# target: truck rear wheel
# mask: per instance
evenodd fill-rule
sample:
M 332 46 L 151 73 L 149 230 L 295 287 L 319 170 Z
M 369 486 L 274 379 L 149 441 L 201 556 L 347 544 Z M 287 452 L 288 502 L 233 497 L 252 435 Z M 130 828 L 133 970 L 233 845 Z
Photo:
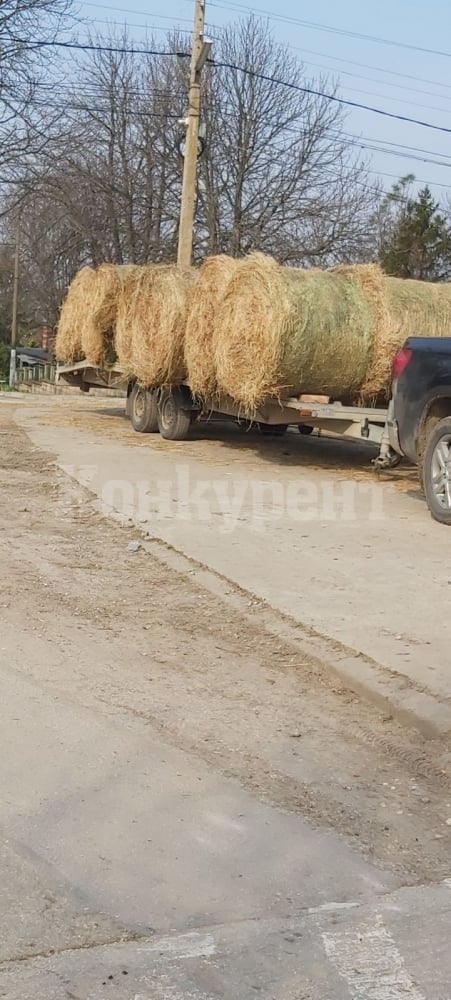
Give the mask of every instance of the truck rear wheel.
M 447 417 L 439 422 L 431 433 L 427 441 L 423 457 L 422 480 L 424 492 L 429 509 L 433 518 L 439 522 L 451 526 L 451 417 Z
M 182 409 L 175 400 L 172 392 L 169 391 L 164 393 L 160 399 L 158 410 L 158 426 L 161 436 L 167 440 L 184 440 L 188 435 L 191 423 L 192 415 L 191 411 Z
M 135 385 L 132 390 L 129 405 L 129 413 L 131 422 L 134 430 L 140 433 L 154 433 L 158 432 L 158 409 L 154 391 Z

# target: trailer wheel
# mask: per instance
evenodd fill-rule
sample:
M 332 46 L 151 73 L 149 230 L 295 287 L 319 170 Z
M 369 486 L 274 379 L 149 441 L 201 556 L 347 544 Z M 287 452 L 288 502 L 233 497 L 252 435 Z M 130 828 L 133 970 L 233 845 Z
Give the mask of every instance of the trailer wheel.
M 258 426 L 260 431 L 263 436 L 275 437 L 279 437 L 284 435 L 288 428 L 287 424 L 272 425 L 259 422 Z
M 403 461 L 403 456 L 397 453 L 392 450 L 389 457 L 388 462 L 388 468 L 393 469 L 399 466 Z
M 132 390 L 129 401 L 129 412 L 131 424 L 136 432 L 143 433 L 156 433 L 158 430 L 158 409 L 154 391 L 135 385 Z
M 169 391 L 164 393 L 160 399 L 158 409 L 158 426 L 161 436 L 167 440 L 184 440 L 188 435 L 192 419 L 192 412 L 181 408 L 176 402 L 172 393 Z
M 422 479 L 424 492 L 429 509 L 433 518 L 439 522 L 451 526 L 451 418 L 447 417 L 439 422 L 431 433 L 427 441 L 423 459 Z
M 303 425 L 302 423 L 298 425 L 298 430 L 301 435 L 306 436 L 311 435 L 313 431 L 313 426 L 304 424 Z

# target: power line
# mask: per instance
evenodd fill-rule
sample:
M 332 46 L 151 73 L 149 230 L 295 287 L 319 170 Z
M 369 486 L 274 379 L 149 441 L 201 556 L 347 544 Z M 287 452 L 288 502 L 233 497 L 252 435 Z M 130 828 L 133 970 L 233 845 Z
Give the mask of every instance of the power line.
M 362 137 L 351 135 L 351 138 L 361 138 L 370 143 L 376 143 L 388 145 L 398 148 L 402 150 L 424 153 L 433 156 L 437 155 L 435 151 L 423 148 L 423 147 L 410 146 L 405 144 L 401 144 L 391 140 L 378 139 L 378 138 L 363 136 Z M 451 154 L 445 153 L 439 153 L 440 156 L 451 161 Z
M 103 107 L 97 106 L 91 106 L 78 103 L 53 104 L 46 102 L 33 101 L 32 105 L 37 108 L 42 107 L 51 110 L 59 111 L 63 112 L 67 109 L 77 111 L 82 111 L 93 114 L 102 114 L 111 112 L 111 107 L 107 106 Z M 143 111 L 127 108 L 127 115 L 136 118 L 150 118 L 167 119 L 176 121 L 180 121 L 180 113 L 178 114 L 169 112 Z
M 451 129 L 446 127 L 437 125 L 365 105 L 355 102 L 311 88 L 302 86 L 279 79 L 228 62 L 217 62 L 212 59 L 211 64 L 219 68 L 226 68 L 294 90 L 322 98 L 343 105 L 368 111 L 388 118 L 405 122 L 449 134 Z M 74 42 L 64 42 L 40 40 L 32 44 L 43 47 L 50 47 L 54 46 L 85 51 L 96 51 L 118 53 L 143 54 L 145 55 L 178 57 L 178 52 L 155 49 L 140 49 L 109 45 Z M 361 141 L 351 140 L 349 144 L 374 151 L 385 152 L 396 155 L 389 150 L 377 150 Z M 424 157 L 421 161 L 441 166 L 447 166 L 447 164 L 434 160 L 427 161 Z M 104 109 L 93 109 L 85 108 L 86 111 L 98 110 L 100 114 Z M 405 155 L 403 158 L 418 159 L 417 157 Z M 144 118 L 147 113 L 141 112 Z M 187 52 L 180 55 L 187 56 Z M 29 45 L 31 43 L 21 42 Z
M 281 146 L 276 143 L 270 143 L 267 148 L 270 152 L 275 151 L 280 154 L 280 158 L 278 159 L 271 156 L 271 163 L 286 163 L 287 148 Z M 399 174 L 394 174 L 365 167 L 365 173 L 378 177 L 385 177 L 400 182 Z M 446 189 L 451 191 L 451 184 L 430 181 L 426 179 L 415 177 L 417 183 L 426 185 L 431 187 L 434 186 Z M 338 173 L 329 171 L 328 176 L 338 179 Z M 324 167 L 321 167 L 320 174 L 322 175 L 327 172 Z M 347 141 L 344 145 L 359 145 L 356 143 Z M 315 184 L 317 187 L 317 182 L 315 179 Z M 403 200 L 408 201 L 408 197 Z
M 248 76 L 285 87 L 289 89 L 314 96 L 323 98 L 342 105 L 351 107 L 377 114 L 392 119 L 397 120 L 442 132 L 447 134 L 451 134 L 451 128 L 443 126 L 435 125 L 431 123 L 390 112 L 346 99 L 307 87 L 292 83 L 231 63 L 211 60 L 211 63 L 218 68 L 230 69 L 244 74 Z
M 330 73 L 338 72 L 344 75 L 374 83 L 420 94 L 451 101 L 451 95 L 441 94 L 410 87 L 400 84 L 388 83 L 344 70 L 336 71 L 334 67 L 325 66 L 302 59 L 305 65 L 312 66 Z M 436 111 L 447 114 L 449 109 L 440 108 L 426 104 L 419 104 L 417 100 L 410 100 L 406 98 L 391 97 L 391 100 L 408 105 L 414 105 L 419 108 Z M 349 91 L 386 100 L 390 95 L 383 95 L 372 92 L 368 92 L 360 88 L 346 87 Z M 133 24 L 126 27 L 156 30 L 166 32 L 167 28 L 157 25 Z M 102 24 L 121 27 L 120 22 L 94 18 L 92 24 Z M 185 29 L 178 29 L 174 24 L 174 30 L 183 35 L 189 36 L 190 32 Z M 301 52 L 306 51 L 298 47 L 287 45 L 291 49 Z M 137 52 L 141 51 L 132 46 L 129 52 Z M 220 41 L 220 37 L 212 36 L 214 41 Z M 334 58 L 326 55 L 325 58 Z
M 172 90 L 160 87 L 153 89 L 151 93 L 144 89 L 135 87 L 127 88 L 127 96 L 148 100 L 150 96 L 168 97 L 177 100 L 181 99 L 185 100 L 185 95 L 179 90 Z M 85 84 L 81 88 L 70 83 L 58 82 L 58 89 L 73 94 L 85 96 L 90 99 L 102 98 L 102 92 L 95 83 Z M 423 153 L 433 156 L 439 155 L 445 158 L 451 158 L 451 154 L 443 153 L 438 154 L 433 150 L 395 142 L 391 140 L 381 139 L 365 136 L 353 136 L 353 138 L 363 138 L 365 142 L 372 142 L 386 144 L 398 147 L 404 150 L 411 150 L 416 153 Z M 42 81 L 36 81 L 35 86 L 37 90 L 54 92 L 55 84 Z M 223 108 L 230 108 L 233 112 L 233 105 L 222 105 Z M 205 108 L 214 107 L 204 103 Z
M 410 74 L 402 73 L 391 69 L 374 66 L 370 64 L 359 62 L 334 55 L 324 53 L 298 46 L 294 46 L 290 45 L 289 47 L 299 52 L 324 58 L 339 62 L 392 76 L 415 81 L 417 83 L 424 83 L 445 89 L 451 90 L 451 84 L 449 84 Z M 440 97 L 445 95 L 435 95 Z M 378 81 L 382 83 L 385 81 Z
M 336 132 L 336 142 L 341 146 L 351 146 L 361 149 L 393 155 L 405 159 L 418 161 L 433 165 L 450 167 L 451 163 L 446 163 L 431 159 L 413 156 L 406 153 L 400 153 L 396 150 L 386 149 L 371 145 L 358 137 Z M 35 102 L 35 107 L 46 107 L 52 110 L 63 111 L 68 109 L 72 111 L 100 115 L 110 113 L 112 107 L 91 106 L 79 103 L 68 103 L 64 105 L 52 104 L 48 102 Z M 131 120 L 138 118 L 168 120 L 178 120 L 180 116 L 167 112 L 141 111 L 128 108 L 127 112 Z M 379 177 L 387 177 L 399 181 L 399 175 L 376 170 L 365 167 L 367 173 Z M 415 178 L 418 183 L 426 184 L 430 186 L 451 189 L 451 184 L 419 178 Z M 266 148 L 270 151 L 274 150 L 286 156 L 287 148 L 270 142 Z M 292 133 L 293 137 L 292 147 L 297 139 L 302 137 L 302 132 L 296 131 L 288 125 L 286 131 Z M 241 152 L 241 147 L 237 147 L 237 151 Z M 282 162 L 282 160 L 273 162 Z
M 302 58 L 303 65 L 311 66 L 331 74 L 337 73 L 350 77 L 393 88 L 404 90 L 413 93 L 451 101 L 451 94 L 439 94 L 406 85 L 388 82 L 341 69 L 337 70 L 333 67 L 323 65 Z M 419 104 L 417 100 L 393 96 L 390 99 L 396 102 L 411 105 L 428 110 L 432 110 L 442 113 L 447 114 L 449 110 L 426 104 Z M 357 93 L 386 100 L 390 96 L 372 92 L 368 92 L 360 88 L 349 87 L 345 85 L 347 90 Z M 126 25 L 126 27 L 148 29 L 152 31 L 161 31 L 167 33 L 167 28 L 160 25 L 136 24 Z M 113 27 L 124 27 L 120 22 L 97 18 L 93 18 L 91 24 L 102 24 Z M 174 24 L 174 31 L 181 35 L 190 36 L 190 32 L 186 29 L 179 28 Z M 302 52 L 306 51 L 299 47 L 288 45 L 291 50 Z M 220 37 L 210 34 L 214 41 L 220 42 Z M 326 55 L 323 58 L 335 58 Z
M 168 28 L 164 26 L 160 25 L 139 24 L 135 23 L 131 24 L 103 18 L 92 18 L 89 24 L 100 24 L 112 27 L 125 28 L 140 28 L 145 30 L 149 30 L 153 33 L 155 31 L 160 31 L 168 34 Z M 191 34 L 188 29 L 178 28 L 174 28 L 178 35 L 183 35 L 190 37 Z
M 351 93 L 355 93 L 380 99 L 384 101 L 386 100 L 390 100 L 394 102 L 409 105 L 414 105 L 416 108 L 434 111 L 441 114 L 448 115 L 449 113 L 449 107 L 447 109 L 426 104 L 419 103 L 417 100 L 408 100 L 405 98 L 394 96 L 384 95 L 372 92 L 368 92 L 360 88 L 351 87 L 344 83 L 343 88 L 344 89 Z
M 139 16 L 146 16 L 144 11 L 136 11 L 128 8 L 112 6 L 98 3 L 87 2 L 87 0 L 83 0 L 83 6 L 123 13 Z M 175 19 L 170 15 L 157 14 L 152 12 L 151 16 L 159 20 L 168 20 L 172 21 Z M 192 18 L 184 17 L 178 17 L 177 20 L 179 21 L 188 23 L 192 26 Z
M 442 159 L 438 159 L 433 151 L 417 147 L 413 147 L 384 140 L 332 131 L 335 141 L 340 144 L 404 159 L 447 168 L 451 167 L 451 162 L 445 162 L 451 158 L 444 153 Z M 67 110 L 84 112 L 93 115 L 107 115 L 111 113 L 111 105 L 105 95 L 92 87 L 79 92 L 75 95 L 69 85 L 62 85 L 73 99 L 62 104 L 35 98 L 30 101 L 31 106 L 38 109 L 42 108 L 63 113 Z M 132 90 L 124 95 L 127 100 L 126 113 L 133 119 L 140 118 L 149 119 L 156 118 L 178 121 L 179 115 L 167 110 L 142 110 L 136 107 L 135 100 L 164 99 L 183 101 L 181 93 L 159 88 L 149 92 Z M 300 139 L 303 133 L 294 126 L 287 125 L 285 131 Z M 232 117 L 236 111 L 233 106 L 222 105 L 221 110 Z M 53 86 L 49 84 L 42 84 L 43 89 L 54 90 Z M 258 119 L 247 116 L 247 120 L 255 123 Z M 216 111 L 212 106 L 206 105 L 207 109 Z M 415 155 L 423 153 L 430 155 Z M 398 148 L 387 148 L 393 146 Z
M 336 73 L 358 79 L 377 84 L 382 86 L 404 90 L 413 93 L 421 95 L 430 96 L 440 100 L 451 100 L 451 95 L 444 94 L 440 94 L 406 85 L 407 84 L 399 84 L 388 81 L 381 80 L 344 70 L 326 66 L 303 59 L 302 62 L 306 65 L 318 68 L 332 74 Z M 393 97 L 394 100 L 418 105 L 416 100 L 410 101 L 404 98 Z M 446 113 L 445 109 L 440 109 Z M 377 97 L 382 95 L 373 95 Z M 297 50 L 302 52 L 302 49 Z M 386 95 L 383 96 L 385 100 Z
M 280 158 L 275 158 L 271 155 L 271 164 L 282 164 L 286 163 L 287 150 L 275 144 L 269 144 L 267 148 L 270 152 L 274 151 L 280 154 Z M 393 174 L 382 171 L 365 168 L 366 173 L 376 177 L 384 177 L 400 182 L 399 174 Z M 414 177 L 416 182 L 431 187 L 439 187 L 447 190 L 451 190 L 451 184 L 436 182 L 432 182 L 423 178 Z M 321 166 L 320 176 L 326 175 L 338 181 L 338 174 Z M 370 187 L 354 178 L 352 183 L 360 183 L 360 186 Z M 316 177 L 313 186 L 319 187 Z M 397 200 L 409 201 L 408 197 Z
M 170 98 L 174 100 L 182 99 L 186 102 L 186 95 L 180 91 L 167 89 L 160 87 L 151 90 L 141 90 L 126 87 L 126 97 L 146 101 L 153 97 L 159 98 L 164 97 Z M 71 97 L 78 97 L 80 96 L 95 100 L 97 99 L 104 100 L 108 100 L 108 95 L 96 88 L 94 84 L 86 86 L 80 89 L 70 84 L 58 83 L 58 90 L 65 92 Z M 53 94 L 55 90 L 55 85 L 38 82 L 36 85 L 37 89 L 47 91 Z
M 216 0 L 210 0 L 210 6 L 219 9 L 223 9 L 233 12 L 244 12 L 255 13 L 267 19 L 289 24 L 293 24 L 324 32 L 331 33 L 379 44 L 395 47 L 451 58 L 451 52 L 416 45 L 409 43 L 366 34 L 325 24 L 312 22 L 247 5 L 221 3 Z
M 430 165 L 446 167 L 449 171 L 451 167 L 451 162 L 447 163 L 439 160 L 426 158 L 419 156 L 413 155 L 407 152 L 401 152 L 397 150 L 387 148 L 383 146 L 372 145 L 361 140 L 357 137 L 353 138 L 347 138 L 344 140 L 345 144 L 353 146 L 382 154 L 393 155 L 402 159 L 424 163 Z M 420 180 L 421 183 L 428 183 L 430 182 Z
M 394 96 L 384 95 L 372 92 L 368 92 L 360 88 L 350 87 L 345 84 L 345 89 L 350 92 L 372 97 L 379 98 L 383 100 L 390 99 L 395 102 L 407 105 L 413 105 L 418 108 L 435 111 L 440 113 L 447 114 L 449 109 L 447 109 L 426 104 L 420 104 L 417 100 Z M 451 101 L 451 95 L 439 95 L 429 91 L 424 91 L 417 88 L 411 88 L 398 84 L 393 84 L 367 77 L 347 71 L 341 70 L 340 72 L 344 75 L 391 87 L 396 86 L 398 89 L 407 90 L 413 93 L 423 94 Z M 307 60 L 302 61 L 308 66 L 312 66 L 330 73 L 334 73 L 334 68 L 325 66 L 311 62 Z M 92 23 L 110 24 L 120 26 L 118 22 L 109 22 L 105 20 L 94 19 Z M 165 27 L 157 26 L 151 26 L 152 30 L 166 31 Z M 181 28 L 179 33 L 189 36 L 189 32 Z M 132 47 L 129 51 L 135 53 L 143 51 Z M 139 27 L 146 28 L 146 25 L 133 25 L 133 27 Z M 105 51 L 105 48 L 95 46 L 101 51 Z M 168 55 L 169 53 L 160 53 Z
M 384 74 L 414 81 L 418 83 L 424 83 L 446 89 L 451 90 L 451 84 L 429 79 L 415 75 L 363 63 L 329 54 L 307 49 L 286 43 L 289 48 L 295 51 L 324 58 Z M 103 4 L 84 1 L 83 6 L 112 11 L 132 15 L 141 16 L 145 12 L 132 10 L 124 7 L 111 6 Z M 191 24 L 191 18 L 180 16 L 176 18 L 170 15 L 157 14 L 153 11 L 151 17 L 161 20 L 171 21 L 175 30 L 178 30 L 178 22 L 183 22 Z M 213 4 L 213 6 L 220 6 L 225 9 L 235 10 L 242 9 L 257 11 L 254 7 L 238 8 L 237 3 L 234 7 L 227 8 L 225 4 Z M 209 27 L 219 32 L 224 31 L 222 27 L 212 23 Z M 418 93 L 429 93 L 426 91 L 404 87 Z M 129 27 L 147 27 L 147 25 L 140 25 L 134 24 Z M 327 70 L 334 72 L 334 67 L 323 67 Z M 435 95 L 431 93 L 430 96 L 446 96 L 444 95 Z M 384 81 L 371 81 L 375 83 Z M 93 20 L 98 21 L 95 17 Z
M 337 72 L 342 75 L 392 88 L 404 90 L 413 93 L 451 101 L 451 95 L 436 93 L 405 85 L 388 82 L 341 69 L 337 71 L 334 67 L 325 66 L 302 58 L 303 65 L 311 66 L 331 74 Z M 446 114 L 449 110 L 426 104 L 419 104 L 418 100 L 380 94 L 366 91 L 361 88 L 350 87 L 344 84 L 347 91 L 383 99 L 390 99 L 398 103 L 415 106 L 422 109 L 431 110 Z M 167 32 L 167 28 L 160 25 L 134 24 L 128 27 L 148 29 L 152 31 L 158 31 Z M 108 26 L 121 27 L 120 22 L 94 18 L 92 24 L 103 24 Z M 186 29 L 176 29 L 177 33 L 189 37 L 191 33 Z M 302 52 L 301 48 L 288 45 L 290 49 Z M 212 36 L 214 41 L 221 41 L 217 36 Z
M 434 151 L 418 147 L 414 147 L 386 140 L 340 132 L 331 130 L 338 142 L 377 152 L 438 166 L 451 167 L 451 154 L 439 154 L 443 159 L 438 159 Z M 93 88 L 80 90 L 75 94 L 71 86 L 62 84 L 62 88 L 67 90 L 75 102 L 67 101 L 63 104 L 33 98 L 30 103 L 34 106 L 63 111 L 67 108 L 100 114 L 111 112 L 111 106 L 106 95 Z M 125 95 L 127 102 L 126 113 L 136 117 L 159 117 L 177 120 L 180 114 L 172 114 L 169 110 L 163 113 L 150 110 L 141 110 L 131 105 L 129 101 L 147 101 L 151 99 L 165 99 L 183 101 L 185 97 L 181 93 L 157 87 L 150 92 L 131 89 Z M 303 133 L 291 125 L 286 125 L 285 131 L 301 138 Z M 235 109 L 232 105 L 222 105 L 221 109 L 230 117 L 234 115 Z M 246 121 L 256 123 L 259 119 L 246 115 Z M 54 87 L 49 84 L 41 84 L 42 88 L 53 91 Z M 217 111 L 214 106 L 206 104 L 205 109 L 212 111 Z M 102 102 L 88 105 L 81 101 Z M 419 157 L 418 153 L 428 155 Z M 392 149 L 388 146 L 398 147 Z
M 189 58 L 189 53 L 163 50 L 147 49 L 138 49 L 133 47 L 98 44 L 63 41 L 33 40 L 27 39 L 15 38 L 15 43 L 23 46 L 28 49 L 41 48 L 60 48 L 72 50 L 101 52 L 117 54 L 123 54 L 157 56 L 165 56 L 179 58 Z
M 397 143 L 393 141 L 364 136 L 356 135 L 331 129 L 329 133 L 337 139 L 341 144 L 356 145 L 363 149 L 391 154 L 398 157 L 450 168 L 451 164 L 451 154 L 443 153 L 438 154 L 434 151 L 420 147 Z M 294 124 L 286 124 L 284 130 L 302 138 L 303 131 L 298 129 Z M 226 113 L 229 119 L 235 113 L 235 107 L 230 104 L 221 105 L 221 110 Z M 254 124 L 260 120 L 254 116 L 246 115 L 246 122 Z M 217 108 L 210 106 L 210 110 L 217 114 Z M 427 154 L 426 156 L 416 156 L 417 152 Z M 393 149 L 386 148 L 390 146 L 397 147 Z M 438 155 L 442 159 L 437 159 Z
M 292 83 L 228 62 L 208 60 L 211 65 L 217 68 L 231 69 L 249 76 L 290 89 L 326 99 L 333 102 L 377 114 L 392 119 L 416 125 L 451 135 L 451 128 L 434 124 L 352 101 L 311 88 L 305 87 Z M 125 46 L 117 46 L 87 43 L 39 40 L 35 41 L 16 39 L 18 44 L 22 44 L 29 48 L 38 47 L 56 47 L 84 51 L 93 51 L 122 54 L 135 54 L 181 58 L 189 58 L 189 53 L 164 50 L 130 48 Z
M 417 83 L 424 83 L 446 89 L 451 90 L 451 84 L 446 83 L 393 70 L 388 68 L 384 68 L 329 54 L 307 49 L 300 46 L 294 46 L 289 43 L 286 43 L 289 48 L 295 51 L 303 52 L 309 55 L 313 55 L 365 69 L 388 75 L 415 81 Z M 141 16 L 145 12 L 132 10 L 124 7 L 111 6 L 103 4 L 84 1 L 83 6 L 91 7 L 95 9 L 110 10 L 121 13 Z M 177 30 L 178 22 L 183 22 L 191 24 L 191 19 L 186 17 L 180 16 L 176 18 L 170 15 L 157 14 L 152 12 L 152 18 L 172 21 L 174 29 Z M 246 10 L 255 12 L 259 9 L 247 6 L 243 8 L 236 4 L 232 7 L 228 7 L 224 4 L 213 3 L 212 5 L 224 9 L 237 10 Z M 209 27 L 219 32 L 224 31 L 222 27 L 212 23 Z M 280 18 L 284 16 L 274 14 L 271 16 L 266 11 L 264 15 L 271 19 Z M 129 25 L 132 27 L 141 27 L 141 25 Z M 294 23 L 298 19 L 292 19 Z M 417 91 L 423 93 L 428 93 L 423 91 Z M 391 44 L 399 44 L 395 42 Z

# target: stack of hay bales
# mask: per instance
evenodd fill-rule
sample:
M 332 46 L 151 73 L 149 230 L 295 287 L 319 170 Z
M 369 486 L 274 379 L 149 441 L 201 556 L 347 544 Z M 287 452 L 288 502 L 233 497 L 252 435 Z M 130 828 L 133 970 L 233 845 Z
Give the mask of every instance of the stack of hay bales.
M 109 363 L 114 359 L 115 352 L 114 339 L 118 304 L 124 285 L 137 269 L 133 266 L 118 266 L 110 264 L 104 264 L 96 269 L 85 267 L 75 277 L 71 284 L 61 310 L 55 346 L 57 359 L 62 363 L 69 364 L 85 358 L 91 366 L 100 367 Z
M 349 403 L 370 403 L 387 401 L 390 391 L 392 358 L 408 335 L 445 336 L 451 328 L 451 286 L 388 278 L 377 265 L 341 266 L 327 271 L 282 267 L 269 257 L 256 253 L 234 263 L 226 258 L 213 258 L 202 266 L 188 321 L 185 351 L 190 382 L 195 393 L 213 392 L 217 397 L 227 393 L 251 416 L 268 397 L 280 398 L 305 392 L 324 395 Z
M 185 332 L 190 295 L 194 284 L 195 272 L 180 270 L 170 265 L 120 266 L 105 263 L 96 269 L 84 268 L 73 280 L 61 311 L 56 341 L 56 354 L 59 361 L 68 364 L 84 358 L 93 367 L 107 366 L 117 360 L 124 370 L 144 385 L 176 384 L 186 377 L 184 350 Z
M 409 281 L 387 277 L 377 265 L 345 265 L 327 271 L 283 267 L 267 256 L 256 253 L 238 261 L 222 255 L 207 259 L 198 272 L 169 265 L 121 266 L 105 264 L 96 269 L 83 268 L 72 282 L 61 313 L 56 344 L 57 359 L 68 364 L 83 358 L 96 368 L 117 360 L 126 373 L 145 386 L 175 385 L 187 378 L 195 395 L 220 400 L 221 395 L 228 395 L 250 417 L 266 399 L 309 393 L 325 395 L 346 403 L 386 401 L 389 396 L 392 358 L 408 335 L 448 336 L 451 328 L 451 285 Z

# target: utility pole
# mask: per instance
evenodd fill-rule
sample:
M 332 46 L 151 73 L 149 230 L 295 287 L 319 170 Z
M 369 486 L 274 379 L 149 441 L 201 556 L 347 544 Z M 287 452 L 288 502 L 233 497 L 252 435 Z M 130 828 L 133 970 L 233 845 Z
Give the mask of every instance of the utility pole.
M 18 215 L 16 227 L 13 286 L 12 316 L 11 329 L 11 341 L 10 362 L 9 383 L 10 387 L 14 387 L 16 380 L 16 351 L 18 324 L 19 277 L 20 259 L 20 218 Z
M 205 0 L 195 0 L 195 10 L 193 40 L 190 70 L 189 109 L 186 124 L 187 131 L 184 158 L 183 180 L 179 232 L 178 255 L 178 266 L 183 267 L 190 267 L 192 259 L 193 229 L 196 193 L 201 93 L 201 74 L 210 52 L 212 41 L 204 38 L 205 14 Z

